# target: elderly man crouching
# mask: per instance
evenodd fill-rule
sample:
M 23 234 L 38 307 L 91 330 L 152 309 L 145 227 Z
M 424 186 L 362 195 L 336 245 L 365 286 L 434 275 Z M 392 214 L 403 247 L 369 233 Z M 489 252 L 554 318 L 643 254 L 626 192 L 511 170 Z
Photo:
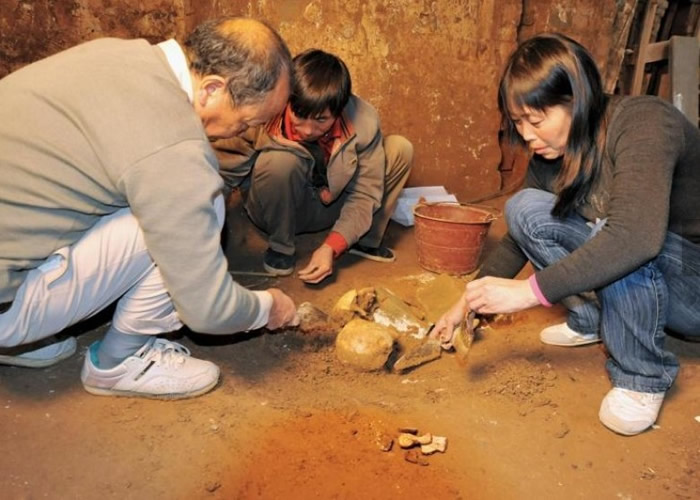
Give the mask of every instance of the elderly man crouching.
M 184 346 L 155 336 L 186 325 L 195 332 L 225 334 L 262 327 L 277 328 L 296 320 L 293 300 L 277 289 L 251 293 L 232 280 L 218 239 L 224 216 L 221 180 L 210 140 L 233 137 L 272 118 L 283 109 L 289 96 L 291 59 L 284 41 L 267 25 L 250 19 L 230 18 L 202 23 L 181 46 L 172 39 L 154 46 L 143 40 L 100 39 L 82 44 L 21 69 L 0 80 L 0 241 L 0 348 L 30 345 L 23 350 L 0 352 L 0 364 L 45 367 L 75 352 L 75 338 L 41 347 L 39 342 L 117 302 L 111 325 L 103 340 L 92 345 L 87 352 L 81 376 L 85 389 L 94 394 L 178 398 L 194 396 L 208 392 L 218 382 L 219 370 L 213 363 L 193 358 Z

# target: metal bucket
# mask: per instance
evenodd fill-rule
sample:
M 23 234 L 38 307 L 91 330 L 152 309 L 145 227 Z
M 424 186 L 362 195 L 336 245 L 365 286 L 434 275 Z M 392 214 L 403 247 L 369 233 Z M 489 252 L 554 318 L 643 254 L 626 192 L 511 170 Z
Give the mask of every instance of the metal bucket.
M 415 236 L 419 263 L 423 268 L 435 272 L 453 274 L 466 274 L 475 270 L 478 266 L 486 237 L 492 222 L 502 214 L 499 210 L 491 207 L 450 202 L 428 203 L 422 201 L 414 206 Z

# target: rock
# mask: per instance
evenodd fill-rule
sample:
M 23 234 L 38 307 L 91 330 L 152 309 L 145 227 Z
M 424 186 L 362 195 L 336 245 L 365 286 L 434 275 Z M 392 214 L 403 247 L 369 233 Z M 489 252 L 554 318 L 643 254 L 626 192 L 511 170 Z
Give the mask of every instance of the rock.
M 348 291 L 337 301 L 332 310 L 330 316 L 332 321 L 341 328 L 351 320 L 356 317 L 369 320 L 373 311 L 376 307 L 376 294 L 375 289 L 371 287 L 367 287 L 359 290 L 353 289 Z
M 324 312 L 309 302 L 303 302 L 297 309 L 297 314 L 300 320 L 299 329 L 305 333 L 324 333 L 333 330 L 329 323 L 329 316 Z
M 416 435 L 418 432 L 418 428 L 414 427 L 410 427 L 406 426 L 407 427 L 401 427 L 397 430 L 401 433 L 407 433 Z
M 558 439 L 561 439 L 565 437 L 570 431 L 569 427 L 568 426 L 565 422 L 560 422 L 557 428 L 555 428 L 553 432 L 553 436 Z
M 331 312 L 331 319 L 342 327 L 353 319 L 355 315 L 357 294 L 357 290 L 351 289 L 341 296 L 334 306 Z
M 422 455 L 421 455 L 417 449 L 409 449 L 411 450 L 406 450 L 404 456 L 404 460 L 411 463 L 423 466 L 428 466 L 429 464 L 428 460 Z
M 388 433 L 384 432 L 378 432 L 375 436 L 375 442 L 381 451 L 385 452 L 389 452 L 393 447 L 394 439 Z
M 364 320 L 356 318 L 349 321 L 342 329 L 336 338 L 336 355 L 341 362 L 362 370 L 371 371 L 383 368 L 393 348 L 393 337 L 386 327 Z
M 217 481 L 210 481 L 206 483 L 205 488 L 208 492 L 212 493 L 219 489 L 222 485 Z
M 377 293 L 373 287 L 368 287 L 359 290 L 357 293 L 356 303 L 359 310 L 358 313 L 365 319 L 369 319 L 373 310 L 376 308 Z

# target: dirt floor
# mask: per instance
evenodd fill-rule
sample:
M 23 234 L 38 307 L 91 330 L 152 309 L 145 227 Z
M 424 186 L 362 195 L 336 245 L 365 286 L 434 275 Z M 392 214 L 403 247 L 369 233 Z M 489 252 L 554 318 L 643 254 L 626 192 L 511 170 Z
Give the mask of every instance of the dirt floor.
M 52 368 L 36 370 L 0 366 L 0 498 L 238 499 L 531 499 L 683 499 L 700 498 L 700 344 L 669 338 L 668 345 L 681 359 L 682 369 L 654 429 L 635 437 L 620 437 L 600 425 L 597 414 L 601 399 L 611 387 L 604 369 L 605 353 L 600 345 L 568 349 L 541 345 L 537 336 L 542 327 L 564 320 L 563 310 L 538 308 L 506 318 L 480 333 L 465 364 L 449 354 L 406 373 L 361 373 L 343 365 L 335 357 L 332 332 L 304 336 L 294 330 L 272 334 L 261 332 L 214 338 L 181 332 L 175 335 L 198 356 L 220 364 L 223 380 L 213 392 L 193 400 L 163 401 L 91 396 L 81 388 L 79 373 L 85 348 L 105 331 L 107 315 L 77 329 L 80 353 Z M 340 260 L 334 278 L 319 286 L 306 286 L 294 277 L 276 279 L 238 275 L 239 281 L 252 288 L 281 287 L 299 302 L 310 301 L 326 311 L 350 287 L 385 286 L 406 299 L 426 305 L 433 317 L 451 304 L 455 291 L 452 279 L 425 271 L 418 264 L 412 229 L 391 224 L 386 241 L 399 253 L 396 264 L 373 263 L 348 254 Z M 260 270 L 264 241 L 234 206 L 230 211 L 226 246 L 233 270 Z M 383 452 L 402 426 L 448 437 L 447 452 L 426 456 L 407 454 L 395 445 Z M 302 265 L 323 234 L 298 238 Z M 502 220 L 493 225 L 486 252 L 504 230 Z

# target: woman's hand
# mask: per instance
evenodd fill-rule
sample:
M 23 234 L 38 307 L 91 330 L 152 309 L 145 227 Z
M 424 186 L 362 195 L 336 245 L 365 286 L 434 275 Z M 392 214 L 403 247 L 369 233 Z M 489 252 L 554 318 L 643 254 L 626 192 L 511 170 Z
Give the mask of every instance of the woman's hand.
M 466 287 L 466 302 L 469 308 L 481 314 L 512 313 L 526 309 L 540 304 L 527 280 L 521 280 L 486 277 L 468 283 Z
M 429 335 L 430 338 L 438 339 L 445 347 L 451 345 L 455 327 L 459 325 L 470 310 L 467 304 L 466 291 L 461 297 L 435 324 Z
M 314 251 L 310 260 L 309 264 L 298 272 L 298 277 L 304 282 L 313 284 L 318 283 L 333 273 L 333 249 L 328 245 L 324 243 L 319 248 Z

